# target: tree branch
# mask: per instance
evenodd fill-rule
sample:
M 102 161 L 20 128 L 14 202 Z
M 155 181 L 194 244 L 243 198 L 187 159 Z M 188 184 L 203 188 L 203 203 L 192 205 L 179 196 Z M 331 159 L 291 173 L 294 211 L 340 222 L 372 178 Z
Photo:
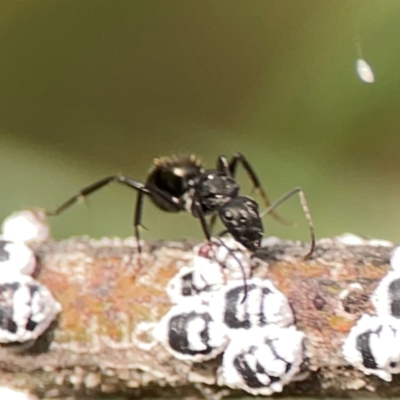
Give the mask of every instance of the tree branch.
M 176 360 L 159 343 L 149 350 L 145 348 L 146 335 L 138 333 L 137 328 L 149 322 L 157 322 L 172 307 L 164 288 L 180 268 L 188 263 L 193 256 L 191 243 L 150 242 L 144 245 L 140 269 L 138 266 L 134 240 L 73 238 L 63 242 L 49 242 L 35 249 L 39 262 L 37 279 L 47 286 L 63 307 L 59 320 L 29 350 L 22 345 L 7 345 L 0 348 L 0 384 L 30 390 L 43 397 L 79 396 L 111 393 L 169 397 L 189 396 L 217 398 L 220 391 L 228 389 L 217 385 L 216 372 L 222 357 L 200 363 Z M 345 338 L 362 313 L 374 313 L 370 298 L 371 293 L 389 269 L 389 259 L 393 247 L 366 242 L 361 245 L 348 245 L 338 239 L 323 239 L 318 242 L 313 259 L 305 261 L 301 258 L 307 251 L 306 245 L 279 241 L 259 252 L 259 257 L 267 263 L 260 263 L 253 271 L 253 276 L 270 279 L 279 290 L 287 297 L 294 312 L 296 328 L 305 334 L 305 361 L 302 365 L 300 380 L 284 387 L 283 395 L 332 396 L 339 397 L 352 394 L 363 396 L 367 393 L 389 397 L 398 396 L 400 392 L 400 379 L 395 378 L 391 384 L 353 369 L 343 358 L 341 348 Z M 243 395 L 244 392 L 229 389 L 222 394 Z

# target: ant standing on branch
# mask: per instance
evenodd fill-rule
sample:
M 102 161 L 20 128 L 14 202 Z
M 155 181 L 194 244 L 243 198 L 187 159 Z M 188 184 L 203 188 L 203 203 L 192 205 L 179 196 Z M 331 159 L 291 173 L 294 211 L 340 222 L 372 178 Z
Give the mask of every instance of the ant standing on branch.
M 310 258 L 315 248 L 315 238 L 312 220 L 303 191 L 298 187 L 291 190 L 275 202 L 271 204 L 256 174 L 248 160 L 240 153 L 235 153 L 230 160 L 223 156 L 218 156 L 215 169 L 204 169 L 199 159 L 195 155 L 163 157 L 154 160 L 153 164 L 149 171 L 144 184 L 121 175 L 113 175 L 102 179 L 84 188 L 77 194 L 70 198 L 53 211 L 47 213 L 47 215 L 58 215 L 81 199 L 95 192 L 112 182 L 117 182 L 137 191 L 137 196 L 134 214 L 134 227 L 139 253 L 141 252 L 139 230 L 142 218 L 143 197 L 147 195 L 159 209 L 168 212 L 174 212 L 187 211 L 200 220 L 203 232 L 207 240 L 211 242 L 211 233 L 218 215 L 225 228 L 219 235 L 231 234 L 234 239 L 253 253 L 260 247 L 264 231 L 261 219 L 264 215 L 269 214 L 279 221 L 285 221 L 274 212 L 275 208 L 294 195 L 298 193 L 303 211 L 309 226 L 311 241 L 310 249 L 304 258 Z M 258 204 L 251 198 L 239 195 L 239 187 L 235 179 L 238 164 L 242 165 L 248 176 L 255 190 L 259 193 L 266 209 L 261 215 L 258 210 Z M 210 221 L 205 220 L 207 216 L 211 217 Z

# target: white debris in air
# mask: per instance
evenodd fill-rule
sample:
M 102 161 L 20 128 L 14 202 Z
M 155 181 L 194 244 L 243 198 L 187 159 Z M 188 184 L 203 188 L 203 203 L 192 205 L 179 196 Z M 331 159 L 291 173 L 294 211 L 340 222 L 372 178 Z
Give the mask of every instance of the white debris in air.
M 5 219 L 2 225 L 2 239 L 14 242 L 23 242 L 28 244 L 35 243 L 42 243 L 48 240 L 50 233 L 49 227 L 46 221 L 45 213 L 40 210 L 23 210 L 14 213 Z
M 361 80 L 367 83 L 373 83 L 375 80 L 374 74 L 371 67 L 365 60 L 360 58 L 361 59 L 357 59 L 356 64 L 356 68 L 357 74 Z

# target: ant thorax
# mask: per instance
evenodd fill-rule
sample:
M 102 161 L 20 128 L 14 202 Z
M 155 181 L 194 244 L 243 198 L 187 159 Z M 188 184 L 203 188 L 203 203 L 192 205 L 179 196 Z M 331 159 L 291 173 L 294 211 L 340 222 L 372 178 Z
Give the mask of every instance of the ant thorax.
M 204 215 L 208 215 L 215 212 L 222 206 L 233 198 L 237 197 L 239 193 L 239 187 L 233 177 L 229 176 L 222 172 L 215 170 L 206 170 L 204 173 L 200 174 L 198 178 L 194 180 L 192 187 L 184 197 L 185 205 L 185 209 L 190 212 L 196 217 L 198 217 L 196 207 L 193 207 L 193 201 L 197 201 Z

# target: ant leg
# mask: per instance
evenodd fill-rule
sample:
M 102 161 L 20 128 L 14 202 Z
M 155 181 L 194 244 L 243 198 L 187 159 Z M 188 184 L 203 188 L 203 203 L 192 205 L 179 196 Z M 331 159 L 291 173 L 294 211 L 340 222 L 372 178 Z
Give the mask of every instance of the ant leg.
M 269 198 L 261 185 L 260 181 L 253 168 L 250 163 L 244 155 L 240 153 L 235 153 L 232 157 L 228 163 L 228 167 L 230 172 L 233 177 L 235 177 L 238 163 L 240 163 L 246 172 L 252 184 L 254 189 L 258 192 L 266 208 L 270 207 L 271 202 L 270 202 Z M 293 225 L 293 223 L 282 217 L 278 214 L 272 211 L 271 214 L 272 217 L 285 225 Z M 220 158 L 222 161 L 226 157 L 219 157 L 218 163 L 220 163 Z
M 307 221 L 309 228 L 311 241 L 310 248 L 309 252 L 304 256 L 304 259 L 309 259 L 312 255 L 315 249 L 315 234 L 314 227 L 312 219 L 308 205 L 303 191 L 300 187 L 296 187 L 287 193 L 267 208 L 260 216 L 262 217 L 270 213 L 281 204 L 287 200 L 294 195 L 297 194 L 299 195 L 300 203 L 302 207 L 304 215 Z
M 210 234 L 211 234 L 214 228 L 216 222 L 217 216 L 217 214 L 215 213 L 211 215 L 210 221 L 208 227 Z
M 86 187 L 79 191 L 79 193 L 73 196 L 67 200 L 54 210 L 52 211 L 46 211 L 47 216 L 54 216 L 58 215 L 76 203 L 81 199 L 86 197 L 113 182 L 121 183 L 133 189 L 137 190 L 146 194 L 151 194 L 144 184 L 137 182 L 123 176 L 113 175 L 102 179 Z
M 193 200 L 193 207 L 196 212 L 196 214 L 200 220 L 201 225 L 205 236 L 208 242 L 212 244 L 210 232 L 200 203 L 196 196 Z M 241 271 L 244 284 L 244 295 L 242 300 L 242 304 L 246 300 L 248 292 L 246 275 L 245 270 L 241 262 L 230 248 L 222 241 L 220 241 L 221 245 L 227 249 L 228 251 L 240 266 Z
M 195 213 L 198 217 L 200 221 L 203 232 L 207 240 L 207 241 L 211 242 L 211 236 L 203 211 L 200 203 L 196 196 L 193 200 L 193 206 L 192 206 L 195 211 Z
M 219 171 L 224 173 L 228 176 L 230 176 L 234 177 L 235 171 L 232 171 L 230 164 L 225 156 L 218 156 L 217 160 L 216 169 Z
M 140 233 L 139 229 L 141 225 L 142 212 L 143 198 L 143 192 L 139 191 L 137 195 L 134 214 L 134 228 L 135 236 L 137 244 L 137 247 L 139 255 L 141 254 L 140 237 Z
M 55 217 L 79 201 L 79 199 L 84 198 L 113 182 L 116 182 L 127 186 L 138 191 L 138 195 L 135 208 L 134 219 L 134 225 L 135 235 L 138 246 L 138 252 L 141 253 L 139 229 L 142 213 L 143 195 L 157 195 L 170 204 L 171 208 L 173 208 L 177 211 L 181 210 L 181 206 L 178 198 L 174 197 L 152 185 L 145 185 L 123 176 L 113 175 L 102 179 L 84 188 L 77 194 L 68 199 L 53 211 L 46 211 L 46 215 Z
M 170 194 L 152 185 L 140 183 L 124 176 L 114 175 L 102 179 L 84 188 L 77 194 L 73 196 L 60 205 L 59 207 L 52 211 L 46 211 L 46 215 L 50 216 L 54 216 L 58 215 L 79 201 L 79 199 L 84 198 L 97 191 L 109 184 L 114 182 L 122 184 L 143 194 L 150 195 L 154 194 L 162 198 L 167 202 L 177 211 L 181 210 L 181 205 L 179 199 L 170 195 Z

